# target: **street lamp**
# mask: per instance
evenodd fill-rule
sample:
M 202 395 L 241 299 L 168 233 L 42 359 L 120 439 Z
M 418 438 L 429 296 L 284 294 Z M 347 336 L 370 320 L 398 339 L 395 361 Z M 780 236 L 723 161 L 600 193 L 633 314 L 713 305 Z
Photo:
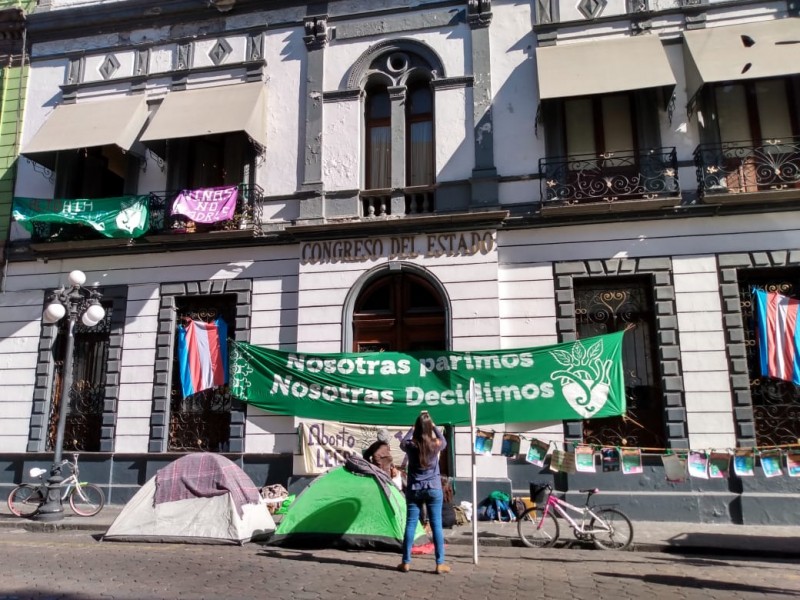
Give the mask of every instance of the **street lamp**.
M 53 462 L 47 484 L 47 499 L 33 518 L 40 521 L 58 521 L 64 518 L 61 494 L 62 472 L 62 449 L 64 441 L 66 421 L 69 405 L 69 397 L 73 382 L 73 364 L 74 328 L 79 316 L 84 326 L 93 327 L 105 319 L 105 311 L 100 303 L 101 294 L 95 290 L 82 287 L 86 280 L 86 274 L 79 270 L 74 270 L 68 276 L 69 285 L 61 287 L 53 293 L 43 313 L 43 322 L 47 324 L 56 324 L 67 316 L 68 322 L 66 330 L 67 334 L 58 420 Z

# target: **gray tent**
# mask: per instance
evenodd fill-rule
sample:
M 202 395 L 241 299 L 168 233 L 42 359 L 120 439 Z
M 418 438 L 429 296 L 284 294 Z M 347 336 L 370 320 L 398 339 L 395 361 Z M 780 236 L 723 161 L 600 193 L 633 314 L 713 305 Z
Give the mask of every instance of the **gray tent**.
M 126 505 L 105 534 L 102 540 L 117 541 L 195 543 L 228 543 L 239 544 L 266 537 L 275 529 L 275 523 L 252 481 L 236 464 L 218 455 L 186 455 L 163 469 L 147 482 Z

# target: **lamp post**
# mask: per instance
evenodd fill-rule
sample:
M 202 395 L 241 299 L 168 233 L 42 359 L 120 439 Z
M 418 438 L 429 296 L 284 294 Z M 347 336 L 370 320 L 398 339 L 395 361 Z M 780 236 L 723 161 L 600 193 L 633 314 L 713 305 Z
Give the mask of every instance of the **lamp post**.
M 70 393 L 73 383 L 73 364 L 74 328 L 79 317 L 85 326 L 93 327 L 105 318 L 105 311 L 100 303 L 101 294 L 95 290 L 82 287 L 86 280 L 86 274 L 76 269 L 68 275 L 69 286 L 63 286 L 54 292 L 43 313 L 43 322 L 47 324 L 56 324 L 66 317 L 68 321 L 66 329 L 67 334 L 57 429 L 52 467 L 47 482 L 47 499 L 33 518 L 39 521 L 57 521 L 65 518 L 61 495 L 62 473 L 62 451 L 64 440 Z

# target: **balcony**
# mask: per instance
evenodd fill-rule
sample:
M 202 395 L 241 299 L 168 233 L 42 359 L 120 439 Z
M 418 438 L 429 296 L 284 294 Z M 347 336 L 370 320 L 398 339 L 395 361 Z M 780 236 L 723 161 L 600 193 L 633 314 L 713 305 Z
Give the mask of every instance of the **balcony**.
M 697 171 L 699 196 L 707 203 L 720 203 L 741 204 L 755 202 L 759 203 L 800 199 L 800 137 L 789 137 L 781 139 L 763 140 L 759 142 L 744 141 L 699 145 L 695 151 L 694 156 Z
M 64 222 L 32 222 L 30 239 L 17 240 L 12 244 L 22 251 L 27 247 L 38 253 L 68 252 L 106 249 L 150 242 L 162 243 L 188 241 L 196 242 L 203 239 L 216 240 L 252 237 L 261 233 L 263 193 L 259 186 L 239 185 L 234 212 L 231 218 L 211 224 L 194 223 L 182 215 L 172 215 L 170 209 L 179 192 L 151 192 L 147 198 L 149 225 L 146 233 L 140 237 L 120 237 L 112 238 L 106 237 L 90 226 Z M 60 201 L 53 201 L 57 206 Z
M 172 214 L 171 208 L 180 191 L 150 193 L 150 228 L 145 238 L 150 241 L 167 242 L 178 242 L 190 238 L 194 241 L 201 239 L 213 239 L 237 237 L 252 237 L 261 233 L 262 224 L 263 192 L 259 185 L 238 185 L 238 192 L 235 210 L 232 218 L 217 222 L 205 224 L 192 221 L 189 217 L 179 214 Z
M 593 214 L 614 212 L 654 210 L 674 205 L 680 201 L 680 191 L 675 147 L 655 149 L 642 153 L 626 151 L 540 159 L 539 166 L 541 180 L 542 216 Z
M 361 191 L 360 195 L 362 218 L 375 218 L 392 216 L 402 206 L 403 216 L 433 215 L 435 211 L 435 186 L 415 186 L 403 189 L 398 193 L 389 189 Z M 395 209 L 393 211 L 393 197 Z

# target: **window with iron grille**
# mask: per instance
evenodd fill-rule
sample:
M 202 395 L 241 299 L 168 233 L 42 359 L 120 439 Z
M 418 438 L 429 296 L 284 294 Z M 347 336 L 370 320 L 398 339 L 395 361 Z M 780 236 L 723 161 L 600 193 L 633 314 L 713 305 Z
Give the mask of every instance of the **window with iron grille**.
M 106 375 L 109 358 L 110 337 L 112 318 L 112 302 L 102 302 L 106 317 L 98 324 L 90 328 L 77 321 L 74 326 L 73 371 L 73 383 L 68 395 L 69 405 L 66 419 L 63 451 L 99 452 L 106 387 Z M 54 450 L 57 429 L 61 411 L 61 399 L 63 387 L 68 319 L 62 319 L 53 349 L 53 355 L 55 368 L 46 446 L 47 451 Z
M 581 339 L 628 329 L 623 340 L 623 357 L 627 410 L 625 416 L 586 420 L 583 424 L 583 441 L 588 444 L 638 447 L 645 448 L 664 448 L 666 438 L 664 405 L 657 360 L 655 316 L 653 310 L 652 287 L 648 279 L 607 279 L 600 281 L 576 280 L 574 286 L 577 335 Z
M 759 353 L 760 349 L 757 334 L 757 326 L 752 289 L 758 288 L 795 298 L 800 297 L 800 269 L 780 269 L 754 270 L 739 271 L 739 292 L 751 396 L 757 446 L 767 446 L 797 444 L 800 438 L 800 386 L 795 386 L 792 382 L 761 376 L 760 371 Z
M 178 315 L 174 340 L 172 379 L 170 393 L 170 408 L 168 450 L 183 452 L 225 452 L 229 450 L 231 423 L 232 396 L 228 385 L 212 388 L 184 397 L 182 388 L 178 352 L 178 329 L 187 320 L 211 322 L 220 317 L 225 321 L 229 328 L 230 336 L 235 322 L 235 296 L 215 295 L 214 296 L 176 297 L 175 302 Z

